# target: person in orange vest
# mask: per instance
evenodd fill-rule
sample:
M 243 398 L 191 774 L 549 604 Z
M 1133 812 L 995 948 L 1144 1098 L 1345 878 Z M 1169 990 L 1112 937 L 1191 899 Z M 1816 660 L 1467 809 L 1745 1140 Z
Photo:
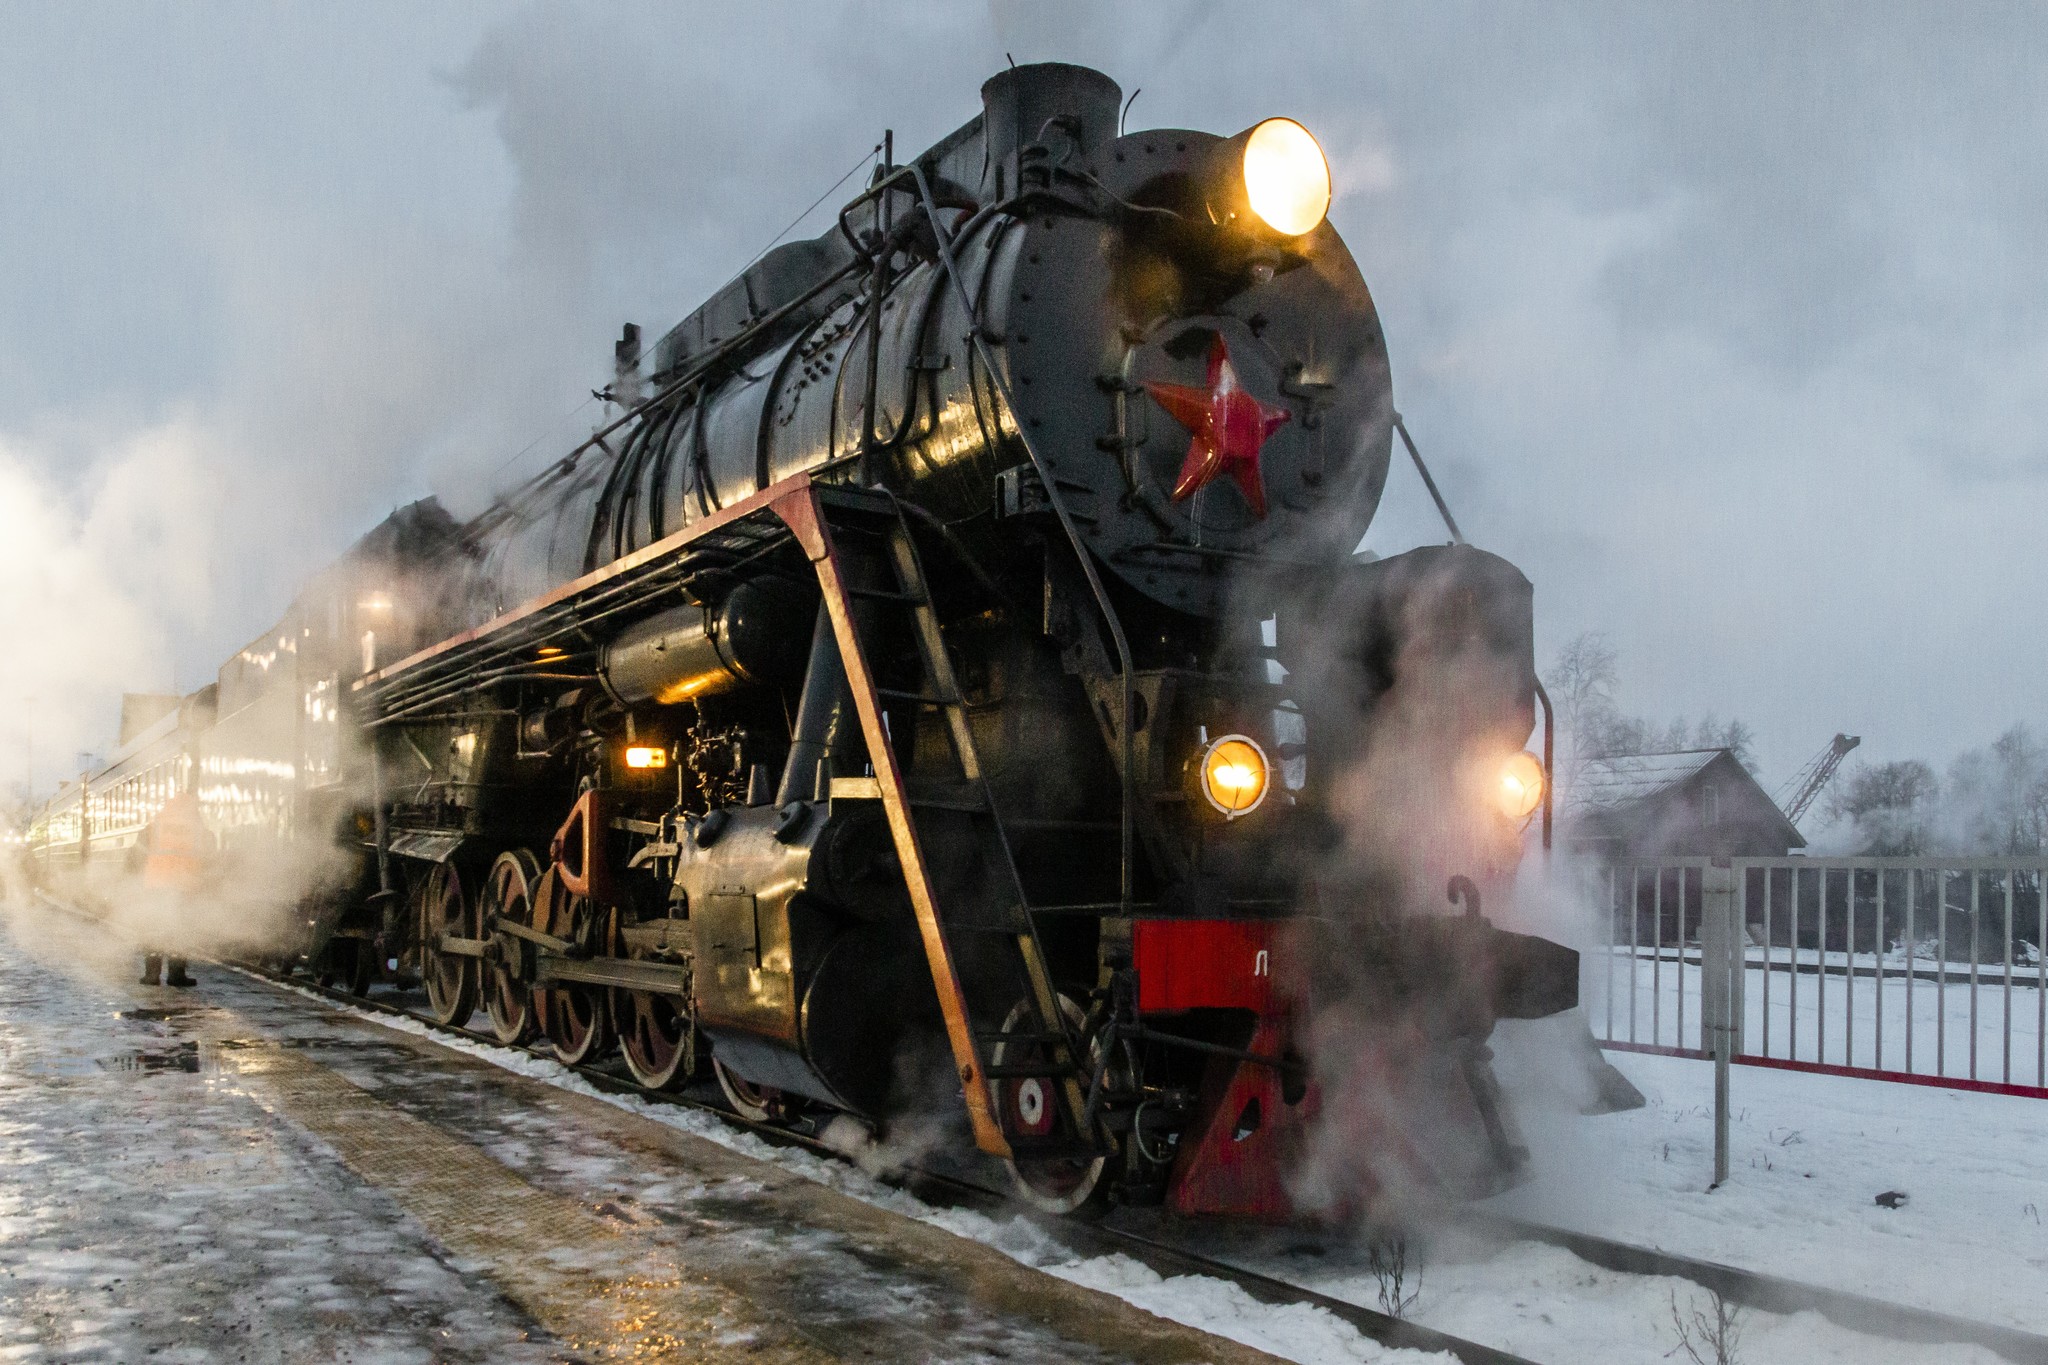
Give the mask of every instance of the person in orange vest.
M 147 830 L 142 880 L 144 887 L 189 894 L 198 888 L 201 870 L 201 849 L 205 833 L 199 801 L 194 793 L 187 791 L 169 798 Z M 173 987 L 191 987 L 197 983 L 188 973 L 186 957 L 170 956 L 145 950 L 141 985 L 157 986 L 160 969 L 169 968 L 162 984 Z

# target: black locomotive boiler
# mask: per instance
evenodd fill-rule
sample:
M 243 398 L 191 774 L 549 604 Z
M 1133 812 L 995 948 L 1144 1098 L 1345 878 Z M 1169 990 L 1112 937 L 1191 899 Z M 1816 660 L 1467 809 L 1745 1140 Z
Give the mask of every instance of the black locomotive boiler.
M 1367 1199 L 1398 1170 L 1457 1188 L 1489 1188 L 1521 1161 L 1482 1047 L 1496 1017 L 1552 1013 L 1576 1003 L 1576 957 L 1557 945 L 1492 929 L 1479 897 L 1509 878 L 1548 775 L 1524 748 L 1536 724 L 1530 584 L 1508 563 L 1458 542 L 1379 561 L 1354 556 L 1387 479 L 1394 417 L 1385 341 L 1360 269 L 1330 223 L 1328 163 L 1300 124 L 1273 118 L 1231 138 L 1171 128 L 1119 135 L 1119 88 L 1090 69 L 1036 64 L 990 79 L 981 114 L 916 158 L 883 164 L 825 235 L 770 251 L 644 353 L 629 327 L 617 354 L 618 419 L 477 519 L 459 524 L 430 502 L 404 509 L 312 584 L 163 743 L 225 857 L 272 840 L 339 850 L 273 945 L 351 979 L 416 974 L 443 1021 L 483 1011 L 504 1040 L 543 1034 L 572 1062 L 618 1050 L 641 1084 L 666 1088 L 711 1071 L 741 1112 L 770 1121 L 821 1105 L 881 1124 L 950 1123 L 1012 1169 L 1022 1195 L 1055 1210 L 1112 1197 L 1199 1212 L 1270 1213 Z M 1331 1140 L 1363 1161 L 1356 1190 L 1302 1194 L 1303 1153 Z M 41 838 L 47 861 L 86 861 L 51 830 L 91 830 L 90 796 Z

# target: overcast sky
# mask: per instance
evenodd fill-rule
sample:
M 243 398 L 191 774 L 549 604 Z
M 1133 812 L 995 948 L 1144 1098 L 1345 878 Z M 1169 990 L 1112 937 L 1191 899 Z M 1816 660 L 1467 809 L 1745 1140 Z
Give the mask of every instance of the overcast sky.
M 2048 11 L 2027 4 L 947 5 L 0 3 L 0 718 L 0 784 L 18 782 L 32 729 L 40 785 L 110 738 L 115 693 L 200 685 L 221 656 L 275 618 L 297 580 L 396 504 L 432 491 L 463 507 L 585 432 L 620 321 L 662 330 L 731 274 L 893 127 L 902 150 L 924 146 L 977 111 L 979 83 L 1006 59 L 1083 61 L 1142 91 L 1129 123 L 1231 132 L 1273 113 L 1295 115 L 1324 141 L 1338 181 L 1334 213 L 1376 294 L 1390 340 L 1398 401 L 1470 537 L 1516 560 L 1537 584 L 1539 650 L 1603 629 L 1622 655 L 1623 705 L 1660 719 L 1709 711 L 1750 721 L 1772 786 L 1840 728 L 1863 734 L 1868 757 L 1948 757 L 2022 718 L 2047 724 L 2048 442 Z M 1418 484 L 1400 467 L 1369 544 L 1392 550 L 1438 535 Z

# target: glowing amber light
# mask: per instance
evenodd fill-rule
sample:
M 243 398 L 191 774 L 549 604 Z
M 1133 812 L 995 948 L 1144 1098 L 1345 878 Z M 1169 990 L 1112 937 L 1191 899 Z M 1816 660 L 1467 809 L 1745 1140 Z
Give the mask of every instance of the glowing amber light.
M 664 768 L 667 763 L 667 753 L 662 748 L 635 746 L 625 749 L 625 762 L 627 767 L 633 769 L 655 769 Z
M 1545 779 L 1541 761 L 1526 750 L 1510 756 L 1503 764 L 1499 774 L 1496 795 L 1500 809 L 1510 820 L 1519 821 L 1527 818 L 1539 805 L 1543 796 Z
M 1244 736 L 1233 735 L 1214 740 L 1202 753 L 1199 774 L 1202 793 L 1213 807 L 1228 819 L 1249 813 L 1262 802 L 1269 786 L 1269 770 L 1265 754 L 1255 742 Z
M 1316 140 L 1302 125 L 1288 118 L 1273 118 L 1256 125 L 1247 139 L 1243 156 L 1243 173 L 1248 202 L 1258 217 L 1277 232 L 1297 237 L 1316 228 L 1327 214 L 1331 200 L 1331 178 L 1328 164 Z

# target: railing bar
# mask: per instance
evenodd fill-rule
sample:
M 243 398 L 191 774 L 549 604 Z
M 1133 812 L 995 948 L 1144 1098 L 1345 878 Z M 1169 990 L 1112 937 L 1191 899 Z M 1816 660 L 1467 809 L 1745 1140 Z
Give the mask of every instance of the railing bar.
M 1791 969 L 1788 978 L 1788 1060 L 1798 1060 L 1798 1015 L 1799 975 L 1797 957 L 1800 932 L 1800 869 L 1795 865 L 1790 871 L 1789 899 L 1791 920 L 1789 929 Z
M 1606 870 L 1606 892 L 1603 904 L 1607 923 L 1606 936 L 1609 941 L 1605 967 L 1606 998 L 1605 1003 L 1605 1039 L 1614 1039 L 1614 1003 L 1613 994 L 1616 929 L 1616 869 L 1610 865 Z
M 1937 918 L 1937 1063 L 1936 1076 L 1946 1076 L 1945 1042 L 1946 1009 L 1945 1005 L 1947 950 L 1947 868 L 1936 868 L 1935 873 L 1935 887 L 1934 908 Z
M 1733 967 L 1729 1021 L 1733 1030 L 1731 1057 L 1745 1053 L 1747 1040 L 1746 1011 L 1748 869 L 1742 868 L 1734 870 L 1736 893 L 1733 952 L 1735 956 Z
M 1845 986 L 1844 1065 L 1855 1066 L 1853 1043 L 1854 1030 L 1855 933 L 1856 917 L 1856 870 L 1851 869 L 1846 873 L 1847 889 L 1847 902 L 1845 918 Z
M 1676 869 L 1678 912 L 1677 935 L 1677 1003 L 1675 1038 L 1677 1046 L 1684 1047 L 1684 1033 L 1686 990 L 1686 914 L 1687 908 L 1686 885 L 1686 869 L 1682 866 Z M 1704 1016 L 1702 1012 L 1702 1031 L 1700 1037 L 1700 1045 L 1703 1051 L 1706 1044 L 1704 1033 Z M 1702 963 L 1704 979 L 1704 950 Z
M 1653 1044 L 1662 1044 L 1661 1025 L 1662 904 L 1662 881 L 1667 869 L 1665 863 L 1660 862 L 1652 866 L 1653 886 L 1652 949 L 1653 983 L 1652 995 L 1653 1011 L 1651 1038 Z
M 1763 997 L 1762 1016 L 1763 1028 L 1762 1051 L 1764 1056 L 1770 1056 L 1770 1030 L 1771 1020 L 1770 1003 L 1771 981 L 1774 970 L 1774 942 L 1772 930 L 1772 892 L 1775 869 L 1766 866 L 1763 870 L 1763 915 L 1765 959 L 1763 978 Z
M 1629 982 L 1630 986 L 1629 1039 L 1632 1044 L 1638 1041 L 1637 1019 L 1639 1000 L 1637 979 L 1639 972 L 1639 894 L 1640 866 L 1631 862 L 1629 915 L 1630 927 L 1630 957 Z
M 1826 900 L 1830 869 L 1823 867 L 1817 869 L 1816 940 L 1817 946 L 1816 997 L 1816 1042 L 1815 1061 L 1825 1065 L 1826 975 L 1825 963 L 1826 945 Z
M 1825 867 L 1834 870 L 1853 868 L 1864 870 L 1880 867 L 1896 870 L 1908 865 L 1938 863 L 1953 875 L 1973 869 L 1991 873 L 2002 873 L 2008 870 L 2031 872 L 2048 860 L 2039 855 L 1982 857 L 1884 857 L 1872 856 L 1840 857 L 1792 855 L 1778 858 L 1746 857 L 1736 860 L 1747 866 L 1760 866 L 1770 862 L 1782 867 L 1795 863 L 1806 869 Z M 1711 860 L 1702 856 L 1667 860 L 1669 865 L 1703 866 Z
M 2034 877 L 2036 897 L 2037 1020 L 2037 1087 L 2048 1088 L 2048 871 L 2037 871 Z
M 2012 1010 L 2011 986 L 2013 955 L 2012 913 L 2013 909 L 2014 874 L 2009 870 L 2005 875 L 2004 918 L 2004 954 L 2002 968 L 2003 1026 L 2002 1071 L 2004 1084 L 2011 1084 Z
M 1977 1079 L 1979 1007 L 1980 905 L 1981 873 L 1973 870 L 1970 874 L 1970 930 L 1969 1073 L 1969 1079 Z
M 1873 989 L 1875 998 L 1874 1049 L 1874 1067 L 1883 1070 L 1883 1030 L 1884 1018 L 1883 987 L 1887 941 L 1885 909 L 1885 870 L 1879 869 L 1876 873 L 1875 904 L 1876 919 L 1875 942 L 1875 957 L 1876 969 Z
M 1907 1074 L 1914 1074 L 1917 1065 L 1913 1041 L 1914 1025 L 1913 990 L 1917 969 L 1915 963 L 1917 940 L 1916 916 L 1918 895 L 1924 880 L 1918 868 L 1909 870 L 1906 927 L 1906 939 L 1908 945 L 1905 1018 L 1906 1028 Z

